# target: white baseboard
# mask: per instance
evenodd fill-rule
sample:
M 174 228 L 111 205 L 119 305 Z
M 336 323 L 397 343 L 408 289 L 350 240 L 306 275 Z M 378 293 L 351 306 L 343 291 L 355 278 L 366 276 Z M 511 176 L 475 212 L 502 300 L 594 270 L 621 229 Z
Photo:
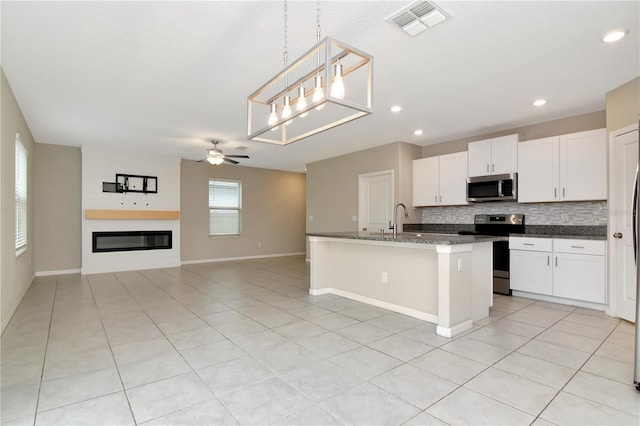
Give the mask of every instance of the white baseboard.
M 569 299 L 546 295 L 539 294 L 513 290 L 512 295 L 514 296 L 532 299 L 549 302 L 574 306 L 590 309 L 602 311 L 606 311 L 608 305 L 592 302 Z
M 187 260 L 181 261 L 182 265 L 200 264 L 205 263 L 224 262 L 231 261 L 244 260 L 248 260 L 266 258 L 284 257 L 293 256 L 305 255 L 305 252 L 294 252 L 292 253 L 282 253 L 266 255 L 243 256 L 235 257 L 217 258 L 209 259 Z
M 35 276 L 38 277 L 50 276 L 61 275 L 80 274 L 81 270 L 79 269 L 65 269 L 67 270 L 63 270 L 41 271 L 36 271 Z
M 436 329 L 436 333 L 441 336 L 449 338 L 453 337 L 465 331 L 469 330 L 473 327 L 473 323 L 470 319 L 461 323 L 449 328 L 438 325 Z
M 310 289 L 309 293 L 315 296 L 325 294 L 333 294 L 353 300 L 399 313 L 405 315 L 436 324 L 438 323 L 438 316 L 402 306 L 352 293 L 343 290 L 332 288 L 324 288 L 320 289 Z

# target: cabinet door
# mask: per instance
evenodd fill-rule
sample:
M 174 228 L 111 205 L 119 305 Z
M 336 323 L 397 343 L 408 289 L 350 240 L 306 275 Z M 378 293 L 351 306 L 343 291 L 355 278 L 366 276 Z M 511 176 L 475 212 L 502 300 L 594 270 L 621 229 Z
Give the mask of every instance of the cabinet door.
M 582 132 L 560 136 L 560 195 L 562 201 L 595 200 L 605 200 L 607 196 L 607 155 L 606 128 L 590 131 Z
M 554 257 L 553 280 L 553 295 L 577 300 L 581 300 L 599 303 L 605 303 L 605 257 L 596 255 L 585 255 L 561 253 L 556 253 Z
M 518 250 L 510 250 L 510 285 L 512 290 L 517 290 L 548 295 L 552 295 L 552 279 L 551 256 L 551 252 L 541 252 Z
M 492 139 L 491 149 L 492 155 L 491 170 L 491 174 L 503 174 L 517 172 L 518 168 L 517 158 L 518 156 L 518 142 L 519 136 L 515 134 Z
M 491 174 L 492 140 L 486 140 L 469 143 L 468 146 L 468 177 L 477 176 L 485 176 Z
M 552 137 L 522 142 L 518 144 L 518 202 L 536 202 L 559 201 L 558 187 L 559 177 L 559 137 Z
M 468 159 L 467 152 L 463 152 L 445 155 L 439 157 L 439 195 L 438 199 L 441 205 L 458 205 L 467 204 L 466 197 L 466 185 L 467 163 Z
M 433 206 L 438 204 L 438 157 L 418 159 L 413 161 L 413 206 Z

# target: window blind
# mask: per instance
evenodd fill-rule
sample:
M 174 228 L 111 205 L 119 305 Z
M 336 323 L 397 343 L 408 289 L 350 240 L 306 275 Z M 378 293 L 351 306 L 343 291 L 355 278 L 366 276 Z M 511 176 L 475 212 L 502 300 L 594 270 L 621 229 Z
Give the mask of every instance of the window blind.
M 241 233 L 241 182 L 233 181 L 224 181 L 212 179 L 209 182 L 209 198 L 210 220 L 210 235 L 236 235 Z
M 15 145 L 15 210 L 15 247 L 16 251 L 25 248 L 27 244 L 27 152 L 24 146 L 21 142 L 17 133 Z

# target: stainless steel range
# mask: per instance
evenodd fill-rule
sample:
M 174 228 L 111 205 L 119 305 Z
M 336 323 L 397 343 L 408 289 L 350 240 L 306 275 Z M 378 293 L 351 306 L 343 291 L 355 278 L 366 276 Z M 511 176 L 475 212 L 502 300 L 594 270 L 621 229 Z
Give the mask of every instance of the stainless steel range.
M 523 234 L 525 231 L 525 218 L 523 214 L 497 214 L 491 215 L 483 214 L 474 216 L 475 234 L 479 235 L 508 236 L 511 234 Z M 511 295 L 509 276 L 510 263 L 509 256 L 509 247 L 508 240 L 503 241 L 495 241 L 493 244 L 493 292 L 506 295 Z

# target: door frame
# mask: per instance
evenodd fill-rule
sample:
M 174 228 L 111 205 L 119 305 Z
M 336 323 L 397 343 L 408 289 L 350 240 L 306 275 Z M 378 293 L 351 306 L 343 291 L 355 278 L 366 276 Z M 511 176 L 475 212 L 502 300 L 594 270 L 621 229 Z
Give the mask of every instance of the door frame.
M 365 219 L 364 198 L 364 181 L 369 178 L 388 175 L 390 177 L 391 195 L 391 204 L 389 207 L 389 217 L 393 217 L 393 207 L 395 203 L 395 184 L 394 169 L 389 169 L 376 172 L 361 174 L 357 177 L 359 182 L 358 189 L 359 196 L 358 197 L 358 226 L 357 230 L 360 232 L 363 228 Z M 369 229 L 367 232 L 371 232 Z
M 616 278 L 618 274 L 615 268 L 617 261 L 617 252 L 612 234 L 615 225 L 612 214 L 613 202 L 612 198 L 613 190 L 613 181 L 611 171 L 615 169 L 616 165 L 614 163 L 615 143 L 616 137 L 638 130 L 638 124 L 633 124 L 610 132 L 609 135 L 609 174 L 608 191 L 609 195 L 607 203 L 608 216 L 607 223 L 607 242 L 608 246 L 607 255 L 607 263 L 608 293 L 607 291 L 608 301 L 606 314 L 613 317 L 618 317 L 616 308 L 618 288 L 618 281 Z M 635 296 L 640 298 L 640 295 Z

